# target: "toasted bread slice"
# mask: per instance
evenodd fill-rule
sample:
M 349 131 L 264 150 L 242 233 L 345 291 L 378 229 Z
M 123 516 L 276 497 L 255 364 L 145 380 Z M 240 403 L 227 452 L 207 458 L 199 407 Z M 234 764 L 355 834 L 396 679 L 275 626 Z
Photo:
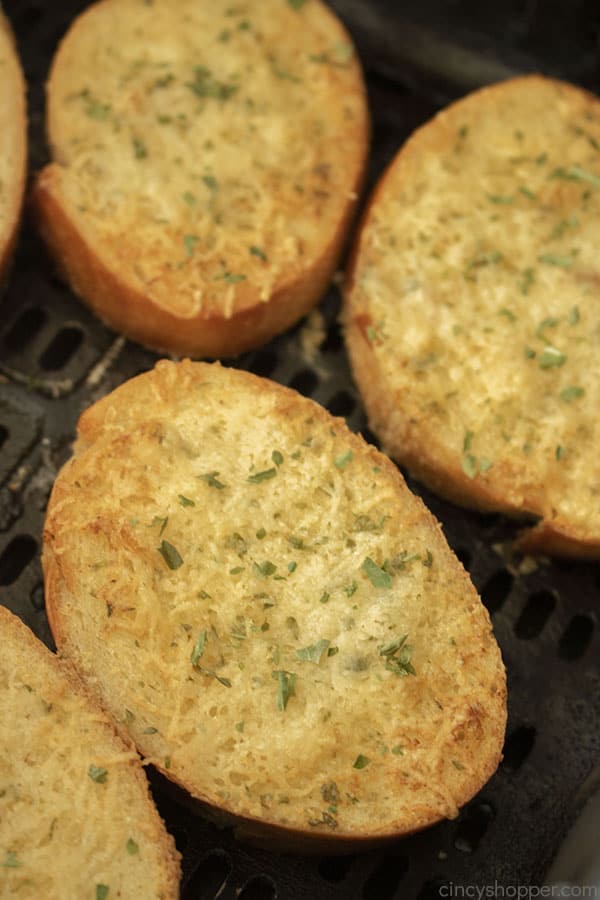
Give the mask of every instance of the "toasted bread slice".
M 20 217 L 24 192 L 27 161 L 25 83 L 10 27 L 0 8 L 0 284 L 3 280 L 14 248 Z
M 133 745 L 117 735 L 111 719 L 102 711 L 70 666 L 46 649 L 20 620 L 0 606 L 0 874 L 0 898 L 17 897 L 27 900 L 80 900 L 84 898 L 153 898 L 159 900 L 178 897 L 179 857 L 150 797 L 146 778 Z
M 54 161 L 39 176 L 34 196 L 44 236 L 73 288 L 104 321 L 135 340 L 160 350 L 209 357 L 231 355 L 261 344 L 297 321 L 321 298 L 334 270 L 356 201 L 367 153 L 368 116 L 361 70 L 350 39 L 340 22 L 319 0 L 247 0 L 238 6 L 227 0 L 209 2 L 157 0 L 101 0 L 78 18 L 57 51 L 48 85 L 48 132 Z
M 566 84 L 531 75 L 481 90 L 450 106 L 412 136 L 383 177 L 365 214 L 346 288 L 346 338 L 354 372 L 373 428 L 387 451 L 440 494 L 465 505 L 541 520 L 520 542 L 529 551 L 596 557 L 600 555 L 600 462 L 596 448 L 599 436 L 600 376 L 596 360 L 600 322 L 600 270 L 596 253 L 600 240 L 600 103 L 594 96 Z
M 430 513 L 408 490 L 395 465 L 315 403 L 286 388 L 244 372 L 198 363 L 164 363 L 128 382 L 83 413 L 75 454 L 58 476 L 47 511 L 43 556 L 48 617 L 57 643 L 119 721 L 126 724 L 141 753 L 209 808 L 235 817 L 243 835 L 276 838 L 280 847 L 345 849 L 411 832 L 453 815 L 494 772 L 500 759 L 506 716 L 504 671 L 487 612 Z

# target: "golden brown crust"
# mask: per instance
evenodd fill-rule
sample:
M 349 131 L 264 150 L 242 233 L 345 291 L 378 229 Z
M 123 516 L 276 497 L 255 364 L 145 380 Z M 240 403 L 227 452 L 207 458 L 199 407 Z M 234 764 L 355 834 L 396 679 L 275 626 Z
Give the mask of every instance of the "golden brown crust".
M 248 162 L 239 147 L 237 167 L 220 174 L 232 152 L 227 136 L 217 132 L 214 142 L 226 141 L 225 155 L 216 156 L 209 175 L 189 174 L 189 184 L 171 169 L 167 154 L 179 155 L 175 170 L 189 165 L 187 138 L 172 131 L 165 141 L 167 113 L 141 118 L 138 99 L 113 97 L 103 106 L 95 98 L 104 88 L 95 85 L 94 103 L 82 127 L 77 122 L 78 109 L 72 98 L 91 98 L 89 86 L 77 93 L 75 83 L 88 84 L 77 68 L 78 48 L 99 28 L 98 42 L 103 42 L 103 22 L 119 11 L 113 0 L 101 0 L 78 18 L 57 51 L 48 85 L 48 126 L 54 161 L 38 175 L 33 194 L 41 230 L 60 269 L 76 291 L 106 323 L 135 340 L 161 351 L 212 357 L 235 355 L 269 340 L 304 316 L 324 293 L 340 256 L 362 182 L 368 150 L 369 128 L 365 89 L 346 29 L 319 0 L 313 0 L 296 13 L 286 3 L 273 3 L 270 28 L 275 29 L 278 16 L 289 43 L 294 30 L 304 43 L 289 46 L 288 66 L 308 67 L 305 77 L 319 78 L 302 86 L 300 76 L 273 65 L 266 82 L 242 82 L 250 110 L 255 104 L 254 91 L 268 106 L 270 90 L 282 105 L 286 84 L 290 92 L 287 124 L 280 109 L 260 121 L 265 137 L 304 117 L 306 150 L 315 144 L 310 172 L 302 173 L 298 148 L 279 145 L 270 173 L 259 158 L 272 150 L 256 149 Z M 159 234 L 150 219 L 143 221 L 141 211 L 129 219 L 100 221 L 100 210 L 130 188 L 125 170 L 117 186 L 90 200 L 84 191 L 85 165 L 106 166 L 110 156 L 102 150 L 79 167 L 77 161 L 82 140 L 91 141 L 90 122 L 98 129 L 99 144 L 110 127 L 108 110 L 119 108 L 119 129 L 131 127 L 144 134 L 143 165 L 155 180 L 158 173 L 171 209 L 179 207 Z M 217 3 L 196 43 L 213 40 L 209 31 L 227 24 L 219 52 L 226 62 L 238 37 L 228 37 L 237 21 Z M 185 73 L 169 73 L 165 89 L 184 91 L 172 102 L 193 103 Z M 262 7 L 254 2 L 246 8 L 245 35 L 252 32 L 255 16 L 266 29 Z M 141 210 L 157 200 L 144 196 L 145 183 L 131 188 L 132 204 Z M 210 105 L 220 104 L 218 115 L 230 116 L 234 100 L 203 100 L 205 116 Z M 245 195 L 255 181 L 262 195 L 251 200 L 258 205 L 250 217 L 243 212 L 250 202 Z M 242 127 L 245 106 L 236 106 L 239 123 L 224 118 L 222 128 Z M 312 129 L 331 130 L 329 147 Z M 246 141 L 261 141 L 251 120 Z M 337 142 L 344 139 L 344 162 L 337 160 Z M 298 92 L 311 91 L 310 113 Z M 172 21 L 173 41 L 187 40 Z M 276 30 L 265 39 L 256 28 L 261 41 L 279 41 Z M 206 210 L 200 195 L 208 188 L 211 193 Z M 327 55 L 344 50 L 343 63 Z M 335 125 L 316 121 L 316 116 L 329 117 Z M 123 20 L 138 15 L 134 4 Z M 144 103 L 154 103 L 152 86 Z M 201 154 L 197 169 L 209 165 Z M 277 42 L 266 55 L 277 54 Z M 304 210 L 297 202 L 305 195 Z M 235 216 L 244 218 L 239 228 Z
M 126 383 L 82 414 L 75 454 L 57 480 L 48 509 L 43 554 L 48 615 L 57 643 L 87 679 L 95 680 L 115 717 L 121 719 L 123 704 L 136 715 L 129 729 L 139 749 L 169 778 L 247 839 L 303 851 L 364 847 L 415 831 L 457 811 L 489 778 L 499 763 L 506 717 L 504 673 L 487 614 L 429 512 L 408 490 L 393 464 L 314 403 L 251 374 L 202 364 L 161 362 L 155 370 Z M 383 627 L 388 639 L 404 628 L 415 642 L 416 677 L 392 678 L 373 649 Z M 412 559 L 414 568 L 379 592 L 360 570 L 366 554 L 378 558 L 393 548 Z M 154 689 L 146 700 L 123 694 L 122 665 L 147 670 Z M 297 673 L 296 692 L 283 712 L 276 708 L 272 668 Z M 303 663 L 296 650 L 323 638 L 336 647 L 334 656 Z M 245 478 L 250 458 L 261 471 L 273 450 L 275 440 L 277 472 L 251 487 Z M 155 548 L 161 536 L 180 552 L 183 562 L 168 576 Z M 207 679 L 189 663 L 194 641 L 205 631 L 202 661 L 223 681 Z M 92 541 L 101 579 L 92 590 L 101 606 L 87 593 L 88 541 Z M 87 654 L 88 611 L 110 652 Z M 334 815 L 321 807 L 332 783 L 340 804 Z M 361 753 L 373 760 L 369 769 L 352 768 Z M 118 481 L 118 496 L 105 484 L 106 477 Z M 131 654 L 130 639 L 138 633 L 141 646 Z M 75 555 L 70 534 L 83 539 Z M 384 723 L 388 698 L 395 711 Z M 270 660 L 270 648 L 278 647 L 277 662 Z M 276 798 L 286 793 L 289 801 L 279 807 Z M 326 535 L 320 535 L 320 522 L 328 522 Z M 164 693 L 170 702 L 153 704 Z
M 0 124 L 3 124 L 4 141 L 7 131 L 15 143 L 10 149 L 10 170 L 5 172 L 6 184 L 2 185 L 2 190 L 8 194 L 7 208 L 5 219 L 0 213 L 0 285 L 4 281 L 17 238 L 24 194 L 27 165 L 27 132 L 26 87 L 10 25 L 0 9 L 0 57 L 6 55 L 0 87 Z M 0 142 L 0 151 L 6 156 L 6 147 Z
M 541 358 L 541 337 L 549 344 L 556 334 L 543 331 L 564 323 L 592 334 L 598 314 L 596 277 L 572 239 L 565 252 L 559 242 L 568 229 L 584 226 L 573 209 L 581 202 L 580 176 L 593 184 L 592 163 L 572 164 L 588 156 L 576 139 L 595 147 L 600 107 L 595 96 L 572 86 L 537 76 L 528 76 L 482 89 L 449 107 L 413 134 L 386 170 L 368 203 L 348 269 L 345 287 L 345 336 L 354 374 L 367 410 L 371 429 L 381 438 L 383 448 L 437 493 L 459 504 L 483 511 L 499 511 L 518 518 L 543 520 L 519 539 L 519 547 L 530 552 L 592 558 L 600 556 L 600 530 L 594 497 L 600 478 L 589 429 L 596 418 L 597 386 L 588 364 L 580 360 L 554 391 L 560 424 L 551 425 L 555 411 L 545 398 L 521 386 L 507 401 L 522 358 Z M 384 239 L 395 247 L 389 254 L 406 263 L 406 272 L 398 268 L 396 291 L 385 326 L 383 304 L 362 283 L 385 265 Z M 494 423 L 479 413 L 482 404 L 495 402 L 482 390 L 470 396 L 474 381 L 502 380 L 497 411 L 505 424 L 502 439 L 493 444 L 473 422 L 486 420 L 485 431 L 493 433 Z M 487 143 L 479 147 L 479 157 L 492 162 L 473 171 L 460 160 L 461 147 L 486 129 Z M 500 315 L 511 327 L 505 357 L 490 355 L 494 338 L 487 338 L 480 322 L 493 334 Z M 509 401 L 523 422 L 530 422 L 534 441 L 515 447 L 507 410 Z M 585 337 L 573 331 L 573 342 L 545 378 L 564 373 Z M 547 139 L 545 114 L 563 116 L 562 142 Z M 491 120 L 511 108 L 514 118 L 497 126 L 497 145 L 490 141 Z M 421 389 L 431 363 L 441 373 L 429 396 Z M 461 360 L 458 356 L 462 333 L 478 335 Z M 595 244 L 593 220 L 581 241 L 583 254 Z M 446 271 L 426 272 L 432 258 L 448 260 Z M 548 273 L 566 277 L 573 271 L 569 294 L 560 280 L 551 284 Z M 531 219 L 518 206 L 539 201 L 543 204 Z M 547 164 L 537 193 L 526 182 Z M 520 157 L 504 148 L 510 141 L 527 144 Z M 403 208 L 412 214 L 412 244 L 407 239 Z M 415 349 L 404 343 L 400 329 L 416 335 Z M 480 441 L 483 466 L 477 472 L 478 452 L 471 450 L 471 441 Z M 536 103 L 547 106 L 529 119 L 522 112 Z M 423 314 L 408 297 L 413 289 L 423 300 Z M 453 175 L 440 183 L 434 181 L 446 165 Z M 577 400 L 584 395 L 586 408 L 577 421 Z M 471 260 L 463 261 L 463 246 L 475 246 Z M 463 224 L 473 208 L 479 217 L 474 225 Z M 428 178 L 440 198 L 439 204 L 427 191 Z M 539 233 L 544 233 L 548 246 L 535 247 Z M 394 208 L 398 223 L 390 214 L 393 196 L 401 199 Z M 504 234 L 496 224 L 504 215 L 508 220 Z M 488 221 L 481 212 L 487 202 L 492 211 Z M 460 381 L 451 369 L 471 373 Z M 394 343 L 395 363 L 384 345 Z M 527 305 L 539 315 L 531 325 Z M 411 280 L 415 266 L 414 288 L 400 285 Z M 514 135 L 502 133 L 501 127 L 514 128 Z M 510 453 L 497 445 L 509 441 Z M 480 295 L 470 287 L 482 282 Z M 550 284 L 544 295 L 538 283 Z M 580 510 L 589 509 L 587 521 Z M 539 141 L 540 153 L 531 148 Z M 533 120 L 537 130 L 527 129 Z
M 88 756 L 81 754 L 90 750 L 89 732 L 93 731 L 97 758 L 106 761 L 107 779 L 118 779 L 124 795 L 133 804 L 128 814 L 143 812 L 143 823 L 129 823 L 130 833 L 139 833 L 137 852 L 144 854 L 147 874 L 158 881 L 146 885 L 148 895 L 167 899 L 179 897 L 180 857 L 153 803 L 146 778 L 130 738 L 123 732 L 117 734 L 112 720 L 99 703 L 97 697 L 69 663 L 48 651 L 16 616 L 0 605 L 0 630 L 4 655 L 11 673 L 0 673 L 4 723 L 11 721 L 10 729 L 19 728 L 20 708 L 11 707 L 11 681 L 24 686 L 31 695 L 43 690 L 43 702 L 57 720 L 55 725 L 34 724 L 33 716 L 22 724 L 30 741 L 47 740 L 46 749 L 31 742 L 28 746 L 28 765 L 33 768 L 38 763 L 46 768 L 41 778 L 39 795 L 29 800 L 31 818 L 27 841 L 23 843 L 23 820 L 17 802 L 25 799 L 30 788 L 28 778 L 23 779 L 10 816 L 4 821 L 8 831 L 2 834 L 3 845 L 7 844 L 21 862 L 12 887 L 23 897 L 37 897 L 42 887 L 46 897 L 58 897 L 62 891 L 61 878 L 68 878 L 71 889 L 76 889 L 74 877 L 87 886 L 103 865 L 97 857 L 88 868 L 87 850 L 82 852 L 79 842 L 83 831 L 91 847 L 98 838 L 93 828 L 104 829 L 106 811 L 102 806 L 84 805 L 78 778 L 87 779 Z M 49 778 L 52 765 L 62 766 L 62 773 L 56 772 L 57 783 L 80 798 L 81 810 L 70 809 L 67 818 L 77 822 L 77 814 L 97 815 L 97 822 L 90 819 L 77 823 L 76 844 L 59 841 L 72 833 L 72 826 L 67 826 L 62 817 L 72 798 L 54 799 L 55 782 Z M 128 879 L 127 870 L 135 863 L 123 845 L 117 848 L 124 860 L 123 868 L 104 869 L 104 876 L 113 875 L 111 890 L 130 892 L 139 888 L 136 879 Z M 52 848 L 51 870 L 44 868 L 49 862 L 29 858 L 30 844 L 50 821 L 54 822 L 45 843 L 58 836 Z M 72 761 L 62 759 L 63 737 L 60 729 L 70 729 L 73 742 Z M 9 768 L 4 774 L 4 796 L 11 794 Z M 15 743 L 6 731 L 3 742 L 4 753 Z M 113 827 L 121 834 L 121 824 L 113 819 Z M 76 872 L 68 867 L 77 859 Z

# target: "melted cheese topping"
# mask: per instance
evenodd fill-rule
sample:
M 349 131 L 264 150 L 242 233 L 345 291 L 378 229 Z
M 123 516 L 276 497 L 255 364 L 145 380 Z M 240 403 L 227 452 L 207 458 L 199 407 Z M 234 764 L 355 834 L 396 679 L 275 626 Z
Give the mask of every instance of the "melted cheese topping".
M 164 898 L 175 895 L 166 889 L 163 850 L 157 846 L 158 819 L 138 770 L 137 754 L 118 741 L 106 716 L 92 706 L 63 674 L 56 661 L 22 624 L 12 623 L 7 630 L 4 615 L 0 619 L 3 651 L 0 658 L 0 895 L 35 900 L 41 896 L 55 900 L 77 900 L 96 897 L 96 885 L 107 885 L 110 895 Z M 135 759 L 137 768 L 132 774 L 131 763 Z
M 222 0 L 209 3 L 121 0 L 99 4 L 81 17 L 61 47 L 52 72 L 49 95 L 49 130 L 55 158 L 62 168 L 62 193 L 81 219 L 96 252 L 156 302 L 185 317 L 217 309 L 230 316 L 239 295 L 267 301 L 275 289 L 314 263 L 341 224 L 363 163 L 367 113 L 360 71 L 351 43 L 339 22 L 316 0 L 310 0 L 297 10 L 284 0 L 250 0 L 237 4 Z
M 390 418 L 380 414 L 376 426 L 400 459 L 404 453 L 398 434 L 410 434 L 412 447 L 421 446 L 423 459 L 455 480 L 457 471 L 482 484 L 500 502 L 570 523 L 581 536 L 600 537 L 600 466 L 596 452 L 600 385 L 596 361 L 600 327 L 600 272 L 596 253 L 600 242 L 600 105 L 589 95 L 540 79 L 523 79 L 473 95 L 449 108 L 410 140 L 382 183 L 362 234 L 349 306 L 351 322 L 361 322 L 378 380 L 377 393 Z
M 48 513 L 46 567 L 56 574 L 55 604 L 68 649 L 86 673 L 98 681 L 111 710 L 126 723 L 142 752 L 196 795 L 236 813 L 301 828 L 383 833 L 455 813 L 464 785 L 499 752 L 503 697 L 501 666 L 484 608 L 426 511 L 396 478 L 391 465 L 312 403 L 217 368 L 165 365 L 104 401 L 102 429 L 59 478 Z M 395 672 L 381 648 L 406 635 L 416 676 Z

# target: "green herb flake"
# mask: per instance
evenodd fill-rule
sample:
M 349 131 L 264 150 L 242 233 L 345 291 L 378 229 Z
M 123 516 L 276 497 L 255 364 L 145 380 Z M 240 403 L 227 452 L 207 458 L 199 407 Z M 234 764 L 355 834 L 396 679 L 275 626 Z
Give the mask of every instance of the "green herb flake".
M 214 280 L 222 280 L 229 284 L 235 284 L 246 280 L 246 274 L 236 274 L 226 270 L 220 274 L 216 276 Z
M 487 199 L 491 202 L 495 204 L 502 205 L 508 205 L 514 203 L 514 197 L 510 196 L 492 195 L 488 194 Z
M 242 720 L 235 723 L 235 728 L 239 733 L 243 733 L 244 731 L 245 724 L 243 720 Z
M 297 563 L 294 561 L 292 561 L 288 563 L 287 567 L 288 571 L 290 574 L 294 572 L 295 571 L 297 567 Z
M 352 597 L 356 591 L 358 587 L 358 583 L 354 580 L 343 588 L 344 592 L 348 597 Z
M 462 139 L 466 138 L 469 132 L 469 127 L 466 125 L 462 125 L 459 130 L 458 132 L 458 136 Z
M 202 177 L 203 182 L 210 191 L 215 192 L 218 190 L 218 184 L 216 179 L 213 175 L 207 174 Z
M 539 356 L 539 362 L 540 368 L 545 369 L 560 367 L 564 364 L 567 358 L 563 352 L 548 344 Z
M 277 690 L 276 701 L 277 709 L 281 711 L 285 711 L 290 697 L 295 695 L 296 674 L 282 670 L 276 670 L 272 672 L 272 677 L 277 680 Z
M 520 289 L 522 294 L 527 295 L 531 287 L 535 281 L 535 273 L 534 269 L 530 268 L 526 268 L 522 274 L 522 279 L 520 283 Z
M 536 352 L 531 348 L 526 346 L 524 349 L 524 355 L 526 359 L 532 359 L 536 357 Z
M 465 769 L 465 767 L 462 763 L 457 760 L 453 759 L 452 764 L 457 770 L 461 771 Z
M 139 847 L 135 840 L 130 837 L 127 842 L 126 847 L 128 855 L 137 855 L 139 852 Z
M 297 658 L 303 661 L 307 661 L 319 664 L 323 655 L 329 650 L 330 644 L 330 640 L 322 639 L 314 644 L 305 647 L 296 651 Z
M 477 460 L 475 456 L 471 454 L 467 454 L 467 455 L 463 457 L 461 464 L 462 470 L 466 474 L 468 478 L 473 479 L 477 473 Z
M 425 556 L 422 560 L 422 565 L 427 568 L 431 568 L 433 564 L 433 554 L 428 548 Z
M 148 151 L 146 146 L 144 142 L 140 139 L 136 137 L 132 140 L 134 150 L 135 158 L 138 159 L 145 159 L 148 155 Z
M 368 766 L 370 762 L 370 758 L 364 755 L 359 754 L 356 758 L 353 764 L 353 768 L 360 770 Z
M 288 541 L 294 549 L 300 550 L 304 549 L 304 543 L 303 539 L 293 535 L 288 536 Z
M 330 594 L 326 591 L 322 593 L 322 594 L 319 601 L 320 603 L 324 604 L 328 603 L 330 598 Z
M 159 538 L 163 534 L 167 526 L 169 520 L 169 516 L 163 517 L 155 516 L 152 521 L 151 525 L 154 526 L 160 525 Z
M 499 251 L 491 251 L 489 252 L 475 257 L 468 262 L 465 273 L 464 274 L 466 279 L 473 280 L 473 271 L 474 269 L 496 264 L 502 261 L 503 257 Z
M 102 784 L 106 783 L 108 775 L 108 770 L 102 767 L 99 767 L 91 763 L 88 769 L 88 775 L 94 782 Z
M 344 469 L 348 463 L 352 461 L 353 457 L 353 453 L 350 449 L 345 453 L 337 456 L 334 460 L 334 465 L 339 469 Z
M 559 395 L 561 400 L 568 403 L 585 395 L 585 389 L 579 386 L 574 386 L 572 385 L 565 388 L 561 391 Z
M 567 269 L 572 267 L 573 263 L 573 257 L 554 255 L 556 254 L 543 254 L 538 257 L 538 261 L 545 264 Z
M 470 430 L 466 430 L 464 435 L 463 444 L 463 452 L 467 452 L 471 449 L 472 443 L 474 436 L 474 432 Z
M 229 570 L 229 574 L 234 575 L 240 574 L 240 573 L 244 571 L 244 567 L 242 566 L 236 566 Z
M 533 200 L 537 200 L 537 195 L 526 186 L 519 186 L 519 192 L 529 199 Z
M 2 863 L 2 867 L 7 868 L 18 868 L 22 866 L 22 864 L 19 860 L 16 852 L 12 851 L 7 851 L 5 857 L 4 861 Z
M 266 535 L 266 531 L 264 528 L 260 528 L 256 533 L 255 537 L 259 540 L 263 540 Z
M 192 651 L 190 658 L 193 666 L 196 667 L 199 661 L 203 655 L 208 637 L 208 633 L 205 628 L 200 634 Z
M 380 655 L 386 658 L 386 669 L 400 676 L 417 675 L 411 661 L 413 647 L 407 643 L 408 637 L 406 634 L 401 637 L 386 643 L 379 648 Z
M 600 177 L 586 170 L 579 166 L 572 166 L 567 169 L 563 167 L 559 167 L 552 172 L 549 177 L 580 182 L 586 182 L 591 184 L 596 187 L 600 187 Z
M 399 745 L 397 745 L 391 748 L 391 750 L 392 754 L 397 755 L 404 755 L 404 749 Z
M 257 484 L 271 479 L 275 477 L 277 473 L 277 468 L 271 468 L 266 470 L 256 473 L 247 477 L 247 483 Z
M 507 318 L 510 322 L 514 322 L 517 320 L 517 316 L 509 309 L 505 307 L 500 309 L 498 314 Z
M 145 728 L 142 733 L 145 734 L 154 734 L 158 733 L 158 729 L 157 728 L 153 726 L 148 726 L 150 727 Z
M 96 120 L 105 120 L 109 115 L 112 109 L 110 104 L 103 103 L 96 99 L 90 91 L 87 88 L 82 91 L 80 95 L 85 104 L 85 114 L 89 117 Z
M 220 676 L 215 672 L 201 667 L 198 667 L 201 672 L 205 675 L 209 677 L 215 678 L 219 683 L 228 688 L 232 687 L 231 681 L 227 678 Z
M 238 89 L 238 84 L 229 84 L 222 82 L 215 78 L 206 66 L 195 66 L 194 73 L 195 78 L 193 82 L 186 83 L 186 86 L 197 96 L 201 98 L 212 98 L 225 101 L 230 98 Z
M 267 263 L 268 258 L 264 251 L 259 247 L 254 245 L 249 248 L 250 254 L 256 257 L 262 261 Z
M 284 458 L 280 451 L 274 450 L 272 454 L 272 460 L 275 464 L 278 467 L 282 465 L 284 461 Z
M 295 10 L 299 10 L 304 6 L 307 1 L 308 0 L 288 0 L 288 3 L 291 8 Z
M 217 477 L 220 473 L 218 471 L 214 471 L 198 476 L 198 477 L 207 483 L 209 487 L 221 490 L 225 489 L 226 485 L 219 481 Z
M 188 258 L 192 257 L 193 254 L 200 240 L 198 236 L 191 234 L 187 234 L 189 235 L 184 235 L 183 240 L 185 252 Z
M 100 883 L 96 885 L 96 891 L 95 900 L 106 900 L 109 894 L 109 886 Z
M 168 756 L 164 758 L 164 768 L 167 769 L 167 770 L 171 768 L 171 760 L 170 756 Z
M 382 568 L 379 567 L 370 557 L 366 557 L 362 565 L 362 569 L 369 579 L 373 586 L 388 589 L 392 587 L 392 576 Z
M 183 559 L 176 548 L 169 542 L 163 539 L 158 551 L 162 556 L 170 570 L 177 570 L 183 563 Z
M 568 321 L 570 325 L 574 325 L 579 323 L 580 319 L 580 315 L 579 308 L 576 306 L 569 311 L 568 317 Z
M 271 561 L 267 560 L 260 564 L 253 562 L 253 568 L 256 574 L 263 578 L 269 577 L 277 572 L 277 567 Z
M 231 35 L 231 30 L 226 28 L 221 31 L 217 36 L 217 40 L 224 43 L 228 41 Z
M 178 497 L 181 507 L 195 507 L 195 502 L 184 495 L 180 494 Z
M 479 460 L 479 472 L 483 473 L 487 472 L 492 466 L 492 462 L 488 459 L 482 456 Z
M 555 449 L 555 458 L 558 462 L 559 461 L 564 457 L 564 449 L 561 445 L 557 445 Z

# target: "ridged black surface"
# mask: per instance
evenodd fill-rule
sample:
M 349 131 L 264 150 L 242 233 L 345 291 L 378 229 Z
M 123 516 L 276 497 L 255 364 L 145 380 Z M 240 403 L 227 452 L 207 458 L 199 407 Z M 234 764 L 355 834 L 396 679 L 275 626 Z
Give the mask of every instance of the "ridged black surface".
M 411 483 L 433 510 L 490 610 L 509 674 L 509 720 L 504 764 L 483 791 L 458 818 L 378 852 L 340 858 L 283 857 L 241 845 L 180 807 L 155 776 L 153 786 L 158 805 L 184 856 L 183 896 L 185 900 L 390 900 L 437 897 L 440 885 L 538 884 L 577 806 L 579 790 L 600 757 L 600 640 L 597 615 L 600 599 L 600 568 L 594 564 L 544 562 L 527 575 L 501 549 L 515 533 L 515 526 L 501 517 L 470 514 L 443 502 Z M 97 322 L 56 278 L 30 222 L 26 219 L 14 268 L 0 308 L 0 600 L 25 620 L 42 639 L 52 646 L 44 609 L 39 552 L 44 510 L 53 477 L 68 455 L 78 415 L 86 406 L 129 377 L 154 365 L 156 355 L 121 339 Z M 233 363 L 296 388 L 347 419 L 352 428 L 365 432 L 365 417 L 350 376 L 337 322 L 338 300 L 334 290 L 321 304 L 328 334 L 315 358 L 303 355 L 300 328 Z M 370 184 L 410 131 L 434 112 L 441 95 L 458 91 L 440 68 L 435 89 L 419 79 L 417 92 L 405 86 L 416 77 L 414 63 L 403 67 L 398 41 L 392 65 L 395 82 L 370 73 L 369 84 L 375 126 Z M 16 31 L 30 87 L 31 168 L 38 168 L 46 158 L 42 127 L 44 78 L 57 41 L 83 3 L 6 0 L 4 7 Z M 453 37 L 472 46 L 473 32 L 487 27 L 496 58 L 512 67 L 523 46 L 496 23 L 471 17 L 470 32 L 461 31 L 461 17 L 454 19 Z M 569 41 L 587 23 L 598 30 L 593 11 L 580 1 L 569 9 L 554 4 L 570 21 Z M 435 30 L 449 6 L 463 13 L 486 4 L 419 3 L 420 18 L 433 11 L 427 25 Z M 365 32 L 364 7 L 358 0 L 337 0 L 336 5 L 354 33 Z M 596 76 L 592 50 L 584 40 L 574 75 L 590 85 Z M 369 4 L 387 26 L 387 44 L 400 11 L 409 12 L 412 5 Z M 527 52 L 542 54 L 546 71 L 565 75 L 562 56 L 552 65 L 552 44 L 543 38 Z M 377 35 L 370 21 L 365 63 L 378 68 Z M 504 10 L 531 8 L 539 13 L 538 4 L 513 2 Z

